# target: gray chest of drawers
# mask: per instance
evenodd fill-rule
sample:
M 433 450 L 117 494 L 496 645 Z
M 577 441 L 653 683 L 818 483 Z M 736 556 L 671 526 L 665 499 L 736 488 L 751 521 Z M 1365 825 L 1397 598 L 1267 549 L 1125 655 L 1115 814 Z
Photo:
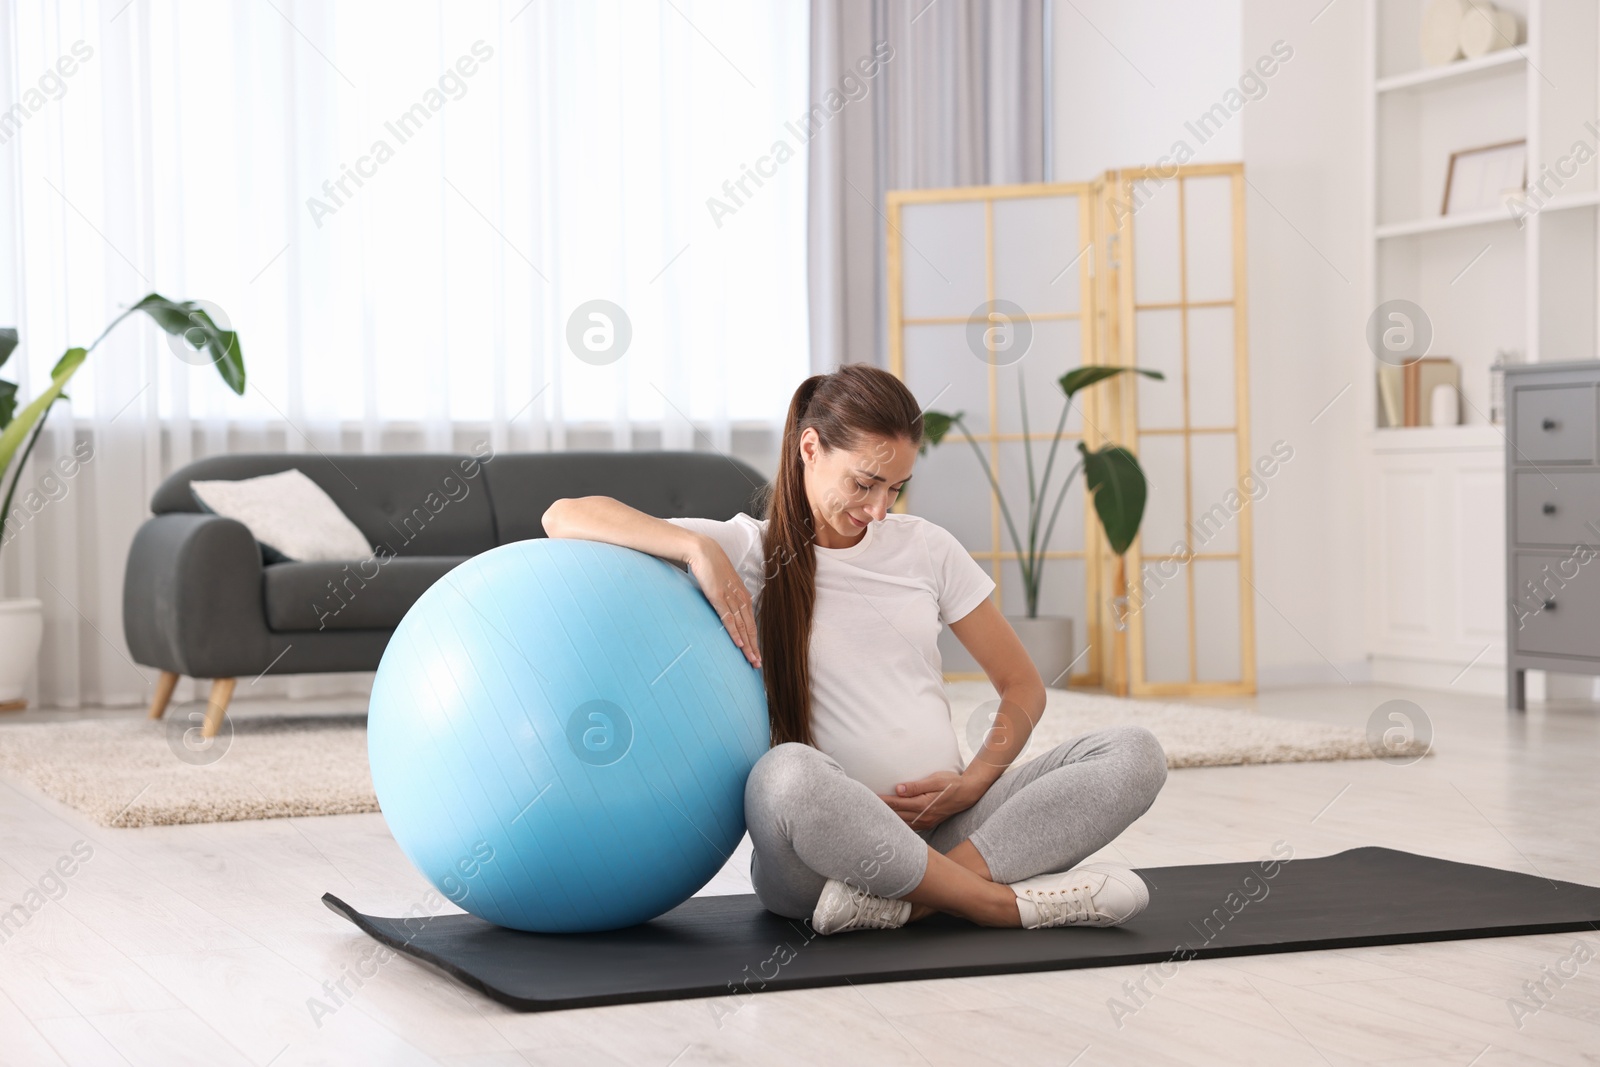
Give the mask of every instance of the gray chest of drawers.
M 1526 669 L 1600 675 L 1600 438 L 1600 360 L 1510 367 L 1506 374 L 1508 628 L 1507 632 L 1508 708 L 1524 709 Z

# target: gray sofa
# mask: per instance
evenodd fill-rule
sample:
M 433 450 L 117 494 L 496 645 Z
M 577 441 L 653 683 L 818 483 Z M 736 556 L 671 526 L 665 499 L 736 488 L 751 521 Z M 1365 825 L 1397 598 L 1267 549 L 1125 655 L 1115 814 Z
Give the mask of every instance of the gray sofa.
M 205 458 L 176 471 L 158 488 L 151 502 L 153 516 L 138 530 L 130 550 L 122 604 L 126 640 L 134 661 L 161 671 L 149 716 L 160 718 L 181 675 L 213 680 L 204 734 L 216 734 L 239 676 L 374 670 L 398 621 L 426 588 L 464 559 L 502 544 L 545 536 L 540 519 L 550 503 L 563 497 L 606 494 L 657 517 L 699 516 L 726 520 L 741 511 L 757 514 L 764 477 L 744 463 L 716 454 L 677 452 L 578 452 L 558 453 L 334 455 L 238 454 Z M 343 562 L 267 562 L 257 542 L 242 523 L 202 511 L 189 488 L 191 480 L 234 480 L 281 472 L 296 467 L 325 490 L 379 552 L 372 560 Z

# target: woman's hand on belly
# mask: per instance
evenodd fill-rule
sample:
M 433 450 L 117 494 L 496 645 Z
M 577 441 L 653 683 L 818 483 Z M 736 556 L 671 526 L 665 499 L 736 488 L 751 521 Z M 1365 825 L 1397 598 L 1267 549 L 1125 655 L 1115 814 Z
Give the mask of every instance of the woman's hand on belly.
M 939 771 L 919 780 L 897 785 L 895 794 L 881 797 L 913 830 L 927 830 L 936 827 L 952 816 L 971 807 L 982 797 L 987 787 L 981 783 L 955 772 Z

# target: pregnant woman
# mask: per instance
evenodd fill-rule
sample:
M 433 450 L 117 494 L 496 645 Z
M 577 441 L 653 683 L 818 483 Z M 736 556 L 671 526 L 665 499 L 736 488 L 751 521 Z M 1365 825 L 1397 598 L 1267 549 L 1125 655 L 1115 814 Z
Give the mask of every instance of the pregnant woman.
M 1012 768 L 1045 707 L 1045 686 L 1014 632 L 990 598 L 995 584 L 949 532 L 921 518 L 889 512 L 911 476 L 924 428 L 917 401 L 897 377 L 868 365 L 850 364 L 803 381 L 791 400 L 765 520 L 655 519 L 605 496 L 559 500 L 543 516 L 548 535 L 609 542 L 656 555 L 687 567 L 751 664 L 764 672 L 772 747 L 756 764 L 745 787 L 746 818 L 754 848 L 751 877 L 763 906 L 781 916 L 810 919 L 819 934 L 897 927 L 939 911 L 998 927 L 1110 926 L 1124 923 L 1148 904 L 1146 884 L 1126 866 L 1082 862 L 1149 809 L 1167 776 L 1164 754 L 1154 736 L 1139 726 L 1094 730 Z M 947 624 L 984 670 L 1001 699 L 994 723 L 972 763 L 962 766 L 935 639 Z

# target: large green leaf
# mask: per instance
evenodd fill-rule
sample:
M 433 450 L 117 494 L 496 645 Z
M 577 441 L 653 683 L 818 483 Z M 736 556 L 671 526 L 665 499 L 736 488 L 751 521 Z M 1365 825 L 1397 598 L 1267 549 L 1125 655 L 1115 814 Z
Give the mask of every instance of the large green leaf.
M 958 412 L 953 415 L 939 411 L 929 410 L 923 412 L 923 442 L 919 449 L 919 454 L 925 454 L 929 447 L 939 445 L 957 420 L 961 419 L 965 412 Z
M 1133 367 L 1098 365 L 1088 365 L 1076 368 L 1058 379 L 1058 383 L 1069 401 L 1079 391 L 1093 384 L 1122 373 L 1133 372 L 1155 380 L 1164 380 L 1163 372 Z
M 1121 446 L 1109 445 L 1091 453 L 1080 440 L 1078 447 L 1084 458 L 1084 470 L 1087 486 L 1111 548 L 1117 556 L 1124 555 L 1138 534 L 1147 496 L 1147 483 L 1136 457 Z
M 81 348 L 68 349 L 52 373 L 52 384 L 23 409 L 0 433 L 0 473 L 7 470 L 29 431 L 47 412 L 52 404 L 61 396 L 68 381 L 85 360 L 88 350 Z
M 191 301 L 179 302 L 170 300 L 156 293 L 150 293 L 133 306 L 132 310 L 145 312 L 168 334 L 182 338 L 195 349 L 205 348 L 228 387 L 241 396 L 245 390 L 246 379 L 241 346 L 237 332 L 221 328 L 200 303 Z
M 17 385 L 11 381 L 0 380 L 0 430 L 4 429 L 10 422 L 15 413 Z M 14 328 L 0 329 L 0 367 L 5 364 L 18 344 L 18 331 Z M 0 466 L 0 475 L 5 469 Z

